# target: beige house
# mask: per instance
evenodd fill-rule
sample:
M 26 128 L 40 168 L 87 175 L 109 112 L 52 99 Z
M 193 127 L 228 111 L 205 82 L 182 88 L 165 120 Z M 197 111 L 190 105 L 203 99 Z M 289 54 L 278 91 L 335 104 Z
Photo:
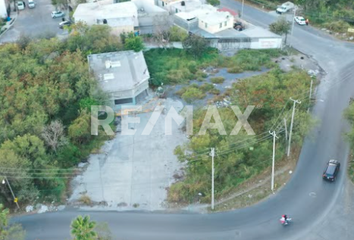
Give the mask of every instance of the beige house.
M 206 13 L 198 17 L 199 20 L 198 25 L 199 28 L 204 30 L 212 34 L 231 28 L 233 28 L 234 18 L 230 13 L 226 12 L 212 12 L 210 13 Z

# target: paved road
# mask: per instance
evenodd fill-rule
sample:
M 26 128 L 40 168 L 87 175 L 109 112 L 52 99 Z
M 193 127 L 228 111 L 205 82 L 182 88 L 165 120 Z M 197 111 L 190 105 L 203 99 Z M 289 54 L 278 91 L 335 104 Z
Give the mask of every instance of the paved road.
M 17 40 L 21 34 L 33 36 L 41 35 L 47 33 L 58 34 L 60 35 L 66 32 L 60 29 L 58 25 L 62 18 L 54 19 L 51 18 L 51 13 L 55 8 L 51 4 L 51 0 L 36 0 L 37 6 L 33 9 L 29 9 L 27 5 L 27 0 L 26 0 L 26 6 L 25 10 L 20 11 L 17 19 L 12 28 L 5 33 L 0 39 L 1 43 L 9 42 L 13 42 Z
M 354 60 L 352 56 L 354 52 L 354 45 L 337 41 L 312 28 L 295 26 L 294 36 L 290 38 L 292 45 L 302 51 L 311 55 L 323 68 L 328 73 L 320 85 L 317 94 L 319 100 L 313 110 L 313 114 L 321 120 L 321 124 L 316 128 L 304 144 L 297 167 L 292 178 L 282 191 L 259 204 L 247 208 L 225 213 L 207 214 L 175 214 L 153 213 L 86 212 L 81 214 L 90 214 L 93 220 L 109 222 L 111 229 L 115 236 L 128 240 L 143 239 L 174 239 L 182 240 L 192 239 L 215 240 L 234 239 L 251 240 L 303 239 L 308 240 L 333 239 L 350 240 L 354 239 L 352 205 L 354 195 L 351 191 L 343 170 L 334 184 L 322 181 L 321 174 L 326 162 L 330 158 L 336 158 L 342 162 L 342 169 L 346 169 L 349 147 L 343 140 L 343 134 L 348 127 L 342 116 L 343 109 L 347 107 L 350 96 L 354 96 Z M 66 211 L 54 213 L 28 216 L 16 219 L 23 224 L 27 231 L 28 239 L 64 239 L 69 237 L 69 227 L 71 219 L 81 213 L 76 211 Z M 246 6 L 244 12 L 246 19 L 258 25 L 265 26 L 276 20 L 274 16 Z M 295 219 L 291 226 L 284 228 L 278 224 L 278 217 L 285 212 Z M 236 9 L 241 5 L 230 0 L 223 0 L 221 4 Z

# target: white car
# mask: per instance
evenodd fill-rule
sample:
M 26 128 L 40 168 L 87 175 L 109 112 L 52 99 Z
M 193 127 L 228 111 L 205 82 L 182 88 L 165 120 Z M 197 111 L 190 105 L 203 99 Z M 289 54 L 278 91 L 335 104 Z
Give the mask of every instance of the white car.
M 58 11 L 53 11 L 51 15 L 53 19 L 54 18 L 59 18 L 64 16 L 66 14 L 64 12 Z
M 28 7 L 31 8 L 35 8 L 35 4 L 36 5 L 34 1 L 35 0 L 28 0 Z
M 299 16 L 295 16 L 294 18 L 295 22 L 299 24 L 300 25 L 306 25 L 306 21 L 303 17 Z
M 17 5 L 18 10 L 24 10 L 25 8 L 24 2 L 23 1 L 19 1 L 18 0 Z

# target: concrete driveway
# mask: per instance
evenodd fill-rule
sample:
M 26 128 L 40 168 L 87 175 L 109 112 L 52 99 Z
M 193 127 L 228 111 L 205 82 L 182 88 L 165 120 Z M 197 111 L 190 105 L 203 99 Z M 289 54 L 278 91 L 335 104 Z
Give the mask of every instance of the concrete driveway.
M 68 33 L 66 31 L 59 28 L 58 24 L 62 21 L 61 18 L 53 19 L 52 20 L 51 13 L 56 8 L 52 5 L 50 0 L 36 0 L 36 7 L 32 9 L 28 9 L 28 5 L 27 0 L 25 0 L 26 5 L 25 9 L 18 12 L 18 16 L 12 28 L 2 35 L 0 39 L 1 43 L 9 42 L 13 42 L 17 40 L 22 34 L 27 35 L 34 37 L 43 34 L 49 33 L 53 33 L 57 35 L 65 35 Z M 10 5 L 13 7 L 13 4 Z
M 107 142 L 101 149 L 100 154 L 92 154 L 88 160 L 90 164 L 84 172 L 76 177 L 73 182 L 73 193 L 69 202 L 74 204 L 79 200 L 81 196 L 86 195 L 95 203 L 93 208 L 88 208 L 84 207 L 81 209 L 122 210 L 147 210 L 152 211 L 165 209 L 165 200 L 167 196 L 167 188 L 175 181 L 174 174 L 181 174 L 180 169 L 184 166 L 177 159 L 173 152 L 176 146 L 184 144 L 188 140 L 185 134 L 176 124 L 172 124 L 172 135 L 166 134 L 165 129 L 166 114 L 162 113 L 158 118 L 156 124 L 154 124 L 152 115 L 163 109 L 156 103 L 153 112 L 139 114 L 136 116 L 140 119 L 140 123 L 131 123 L 128 127 L 137 131 L 134 135 L 117 134 L 113 140 Z M 168 111 L 173 107 L 178 112 L 184 107 L 181 102 L 168 99 L 162 103 Z M 146 135 L 142 133 L 150 126 L 152 127 L 152 132 Z

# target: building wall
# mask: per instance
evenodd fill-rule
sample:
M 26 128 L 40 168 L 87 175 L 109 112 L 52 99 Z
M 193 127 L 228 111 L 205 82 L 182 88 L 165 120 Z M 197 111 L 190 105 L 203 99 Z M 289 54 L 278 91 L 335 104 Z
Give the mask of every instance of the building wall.
M 198 26 L 200 28 L 212 34 L 228 29 L 233 27 L 234 18 L 233 17 L 229 17 L 228 19 L 223 20 L 223 21 L 216 24 L 211 24 L 206 21 L 205 22 L 199 19 Z
M 149 88 L 148 78 L 146 80 L 139 84 L 138 86 L 133 89 L 123 91 L 115 92 L 110 94 L 110 104 L 111 104 L 116 107 L 115 100 L 126 99 L 132 99 L 131 103 L 125 103 L 128 104 L 136 104 L 136 97 L 143 92 Z M 120 103 L 119 105 L 121 105 Z
M 121 26 L 111 27 L 111 33 L 117 36 L 120 36 L 121 33 L 127 33 L 134 32 L 134 26 L 130 25 L 125 25 L 127 26 Z
M 7 8 L 7 4 L 5 0 L 0 0 L 0 18 L 6 18 L 7 16 L 7 10 L 6 12 Z
M 282 46 L 282 38 L 280 37 L 278 38 L 254 38 L 251 44 L 251 48 L 254 49 L 264 49 L 281 48 Z
M 256 38 L 236 38 L 232 39 L 211 39 L 210 42 L 210 46 L 216 48 L 221 51 L 231 51 L 241 49 L 264 49 L 281 48 L 282 46 L 282 39 L 280 38 L 264 38 L 266 39 L 260 38 L 262 39 Z

